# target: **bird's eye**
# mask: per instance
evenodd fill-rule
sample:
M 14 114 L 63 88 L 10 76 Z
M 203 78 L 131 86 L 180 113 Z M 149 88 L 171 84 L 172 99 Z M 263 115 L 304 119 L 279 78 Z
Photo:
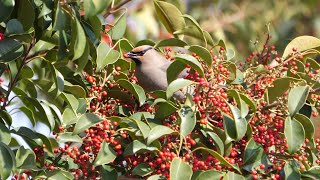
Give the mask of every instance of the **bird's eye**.
M 149 48 L 148 48 L 142 51 L 137 52 L 133 52 L 134 54 L 138 56 L 142 56 L 149 50 L 154 49 L 151 47 Z

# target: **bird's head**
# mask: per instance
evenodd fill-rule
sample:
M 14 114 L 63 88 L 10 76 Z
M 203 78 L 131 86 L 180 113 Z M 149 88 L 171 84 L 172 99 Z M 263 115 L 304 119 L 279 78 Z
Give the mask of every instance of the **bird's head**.
M 143 46 L 139 46 L 133 49 L 129 52 L 124 55 L 127 58 L 129 58 L 133 60 L 137 65 L 141 64 L 144 60 L 145 59 L 144 57 L 145 55 L 149 50 L 154 51 L 153 47 L 149 45 L 141 45 Z

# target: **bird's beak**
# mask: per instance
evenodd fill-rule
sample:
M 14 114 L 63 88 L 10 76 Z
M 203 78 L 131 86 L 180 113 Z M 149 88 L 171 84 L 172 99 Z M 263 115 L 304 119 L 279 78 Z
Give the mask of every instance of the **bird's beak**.
M 136 54 L 132 52 L 129 52 L 123 55 L 125 56 L 123 57 L 128 58 L 135 58 L 138 56 Z

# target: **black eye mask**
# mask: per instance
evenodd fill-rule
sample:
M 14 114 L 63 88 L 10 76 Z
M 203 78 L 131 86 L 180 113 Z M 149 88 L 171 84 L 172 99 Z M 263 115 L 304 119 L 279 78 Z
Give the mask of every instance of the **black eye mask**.
M 130 52 L 133 54 L 137 56 L 142 56 L 149 50 L 154 49 L 151 47 L 148 48 L 142 51 L 136 52 Z

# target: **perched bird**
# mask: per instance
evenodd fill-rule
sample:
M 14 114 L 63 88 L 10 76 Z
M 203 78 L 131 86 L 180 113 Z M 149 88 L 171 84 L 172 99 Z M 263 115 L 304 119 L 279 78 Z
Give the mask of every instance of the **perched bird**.
M 168 86 L 167 79 L 167 70 L 171 62 L 168 60 L 151 46 L 147 45 L 143 45 L 135 48 L 130 52 L 125 55 L 126 57 L 131 59 L 135 62 L 136 66 L 135 74 L 138 80 L 138 84 L 142 87 L 148 92 L 158 90 L 166 90 Z M 180 90 L 174 93 L 174 97 L 181 101 L 185 100 L 185 95 Z M 182 71 L 177 78 L 184 78 L 187 74 L 187 70 Z

